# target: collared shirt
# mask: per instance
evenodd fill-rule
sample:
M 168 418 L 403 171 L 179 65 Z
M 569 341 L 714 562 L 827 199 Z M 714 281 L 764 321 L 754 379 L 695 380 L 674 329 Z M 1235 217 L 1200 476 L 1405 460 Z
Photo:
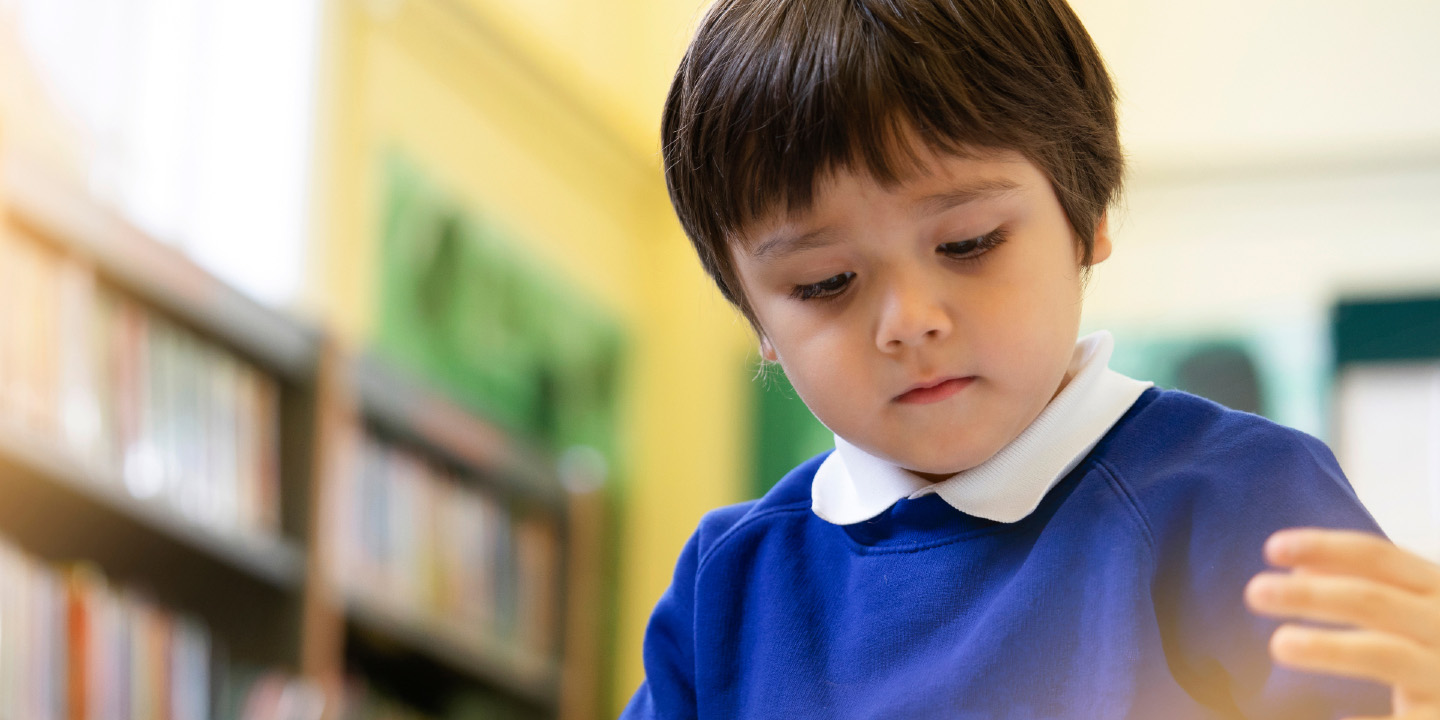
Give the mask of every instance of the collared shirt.
M 836 450 L 818 468 L 812 486 L 812 510 L 822 519 L 840 526 L 862 522 L 881 514 L 899 500 L 937 493 L 954 508 L 971 515 L 1003 523 L 1013 523 L 1031 514 L 1051 488 L 1066 476 L 1152 384 L 1132 379 L 1107 368 L 1113 349 L 1113 337 L 1106 331 L 1098 331 L 1078 340 L 1067 373 L 1072 379 L 1021 434 L 980 465 L 934 483 L 868 453 L 835 435 Z

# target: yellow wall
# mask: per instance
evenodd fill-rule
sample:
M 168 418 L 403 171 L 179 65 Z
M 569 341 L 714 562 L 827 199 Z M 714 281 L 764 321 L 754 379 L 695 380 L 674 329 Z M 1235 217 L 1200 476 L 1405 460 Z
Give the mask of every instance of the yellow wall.
M 624 12 L 586 8 L 615 4 L 570 0 L 535 0 L 535 4 L 473 0 L 413 0 L 397 3 L 332 1 L 327 10 L 327 47 L 324 65 L 315 236 L 309 306 L 349 344 L 362 346 L 374 329 L 382 152 L 398 148 L 448 191 L 531 244 L 530 255 L 610 309 L 625 325 L 630 343 L 623 416 L 623 466 L 616 480 L 622 500 L 618 629 L 614 662 L 616 712 L 641 680 L 640 645 L 649 611 L 667 585 L 678 552 L 704 510 L 740 499 L 748 455 L 743 429 L 748 332 L 703 275 L 669 208 L 659 167 L 656 138 L 660 103 L 694 10 L 676 2 L 631 3 Z M 545 8 L 577 10 L 547 16 Z
M 504 42 L 530 59 L 570 95 L 579 101 L 641 153 L 655 152 L 660 104 L 697 16 L 700 0 L 630 0 L 603 2 L 592 0 L 444 0 L 469 9 Z

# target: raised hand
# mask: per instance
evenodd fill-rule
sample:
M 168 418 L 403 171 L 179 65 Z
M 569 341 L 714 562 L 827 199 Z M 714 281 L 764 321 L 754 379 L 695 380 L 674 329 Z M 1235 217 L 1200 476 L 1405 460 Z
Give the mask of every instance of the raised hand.
M 1268 539 L 1264 548 L 1267 562 L 1290 571 L 1258 573 L 1247 586 L 1244 599 L 1254 612 L 1268 616 L 1326 623 L 1328 628 L 1293 622 L 1282 625 L 1271 638 L 1270 651 L 1276 662 L 1296 669 L 1375 681 L 1392 687 L 1392 720 L 1440 720 L 1440 567 L 1373 535 L 1360 532 L 1304 528 L 1279 531 Z

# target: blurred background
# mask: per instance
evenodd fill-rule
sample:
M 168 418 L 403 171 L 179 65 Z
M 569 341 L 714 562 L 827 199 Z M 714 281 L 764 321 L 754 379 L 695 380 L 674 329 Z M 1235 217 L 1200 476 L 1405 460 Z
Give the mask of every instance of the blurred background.
M 833 444 L 777 373 L 759 377 L 753 337 L 707 281 L 671 213 L 660 172 L 657 129 L 665 87 L 704 5 L 686 0 L 0 0 L 0 716 L 32 718 L 594 718 L 615 716 L 640 681 L 643 627 L 688 536 L 705 510 L 760 495 L 795 463 Z M 1440 5 L 1429 0 L 1215 0 L 1204 3 L 1074 0 L 1119 84 L 1130 177 L 1112 221 L 1116 249 L 1089 284 L 1084 330 L 1111 329 L 1117 370 L 1210 397 L 1319 436 L 1332 446 L 1365 503 L 1397 542 L 1440 561 L 1440 43 Z

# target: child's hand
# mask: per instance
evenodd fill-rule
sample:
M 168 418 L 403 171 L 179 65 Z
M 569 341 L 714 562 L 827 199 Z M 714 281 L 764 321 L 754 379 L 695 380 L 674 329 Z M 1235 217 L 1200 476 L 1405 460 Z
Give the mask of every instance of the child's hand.
M 1251 610 L 1264 615 L 1344 625 L 1344 629 L 1324 629 L 1291 622 L 1284 625 L 1273 634 L 1269 650 L 1278 663 L 1298 669 L 1375 681 L 1392 686 L 1392 718 L 1399 720 L 1440 720 L 1440 567 L 1401 549 L 1382 538 L 1360 532 L 1294 528 L 1274 533 L 1265 544 L 1265 556 L 1272 565 L 1293 568 L 1293 572 L 1264 572 L 1249 582 L 1244 595 Z

